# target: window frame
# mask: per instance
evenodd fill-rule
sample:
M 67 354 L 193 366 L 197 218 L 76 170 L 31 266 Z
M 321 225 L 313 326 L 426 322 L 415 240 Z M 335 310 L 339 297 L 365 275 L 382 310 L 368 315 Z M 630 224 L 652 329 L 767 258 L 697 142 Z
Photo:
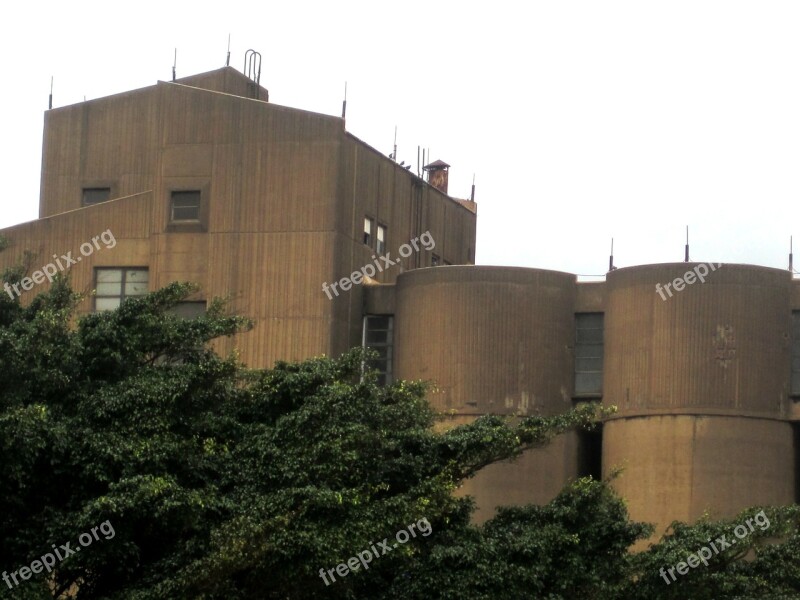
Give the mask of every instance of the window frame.
M 382 255 L 386 252 L 388 235 L 388 227 L 384 224 L 378 222 L 376 226 L 376 233 L 375 237 L 376 243 L 375 249 L 378 256 Z
M 107 202 L 112 199 L 112 187 L 107 185 L 106 186 L 100 185 L 83 186 L 82 189 L 81 206 L 86 207 L 93 206 Z M 87 202 L 86 197 L 86 192 L 96 192 L 101 190 L 106 191 L 108 195 L 105 199 L 91 202 Z
M 94 277 L 93 312 L 99 312 L 97 308 L 97 299 L 118 298 L 120 306 L 126 299 L 133 297 L 140 297 L 150 292 L 150 276 L 149 267 L 145 266 L 98 266 L 94 268 Z M 97 290 L 99 280 L 98 276 L 100 271 L 122 271 L 122 277 L 120 283 L 120 295 L 97 294 Z M 147 291 L 143 294 L 125 294 L 125 288 L 128 283 L 128 272 L 141 271 L 147 272 Z M 102 309 L 103 312 L 114 309 Z
M 374 227 L 375 221 L 371 216 L 365 215 L 363 223 L 362 243 L 371 249 L 373 248 L 373 234 L 372 232 Z
M 795 400 L 800 400 L 800 310 L 791 310 L 790 333 L 790 365 L 789 374 L 790 378 L 789 383 L 789 397 Z M 795 363 L 799 364 L 795 369 Z M 797 387 L 795 387 L 795 381 L 797 381 Z
M 604 361 L 605 331 L 605 316 L 603 312 L 583 312 L 574 314 L 575 331 L 573 361 L 573 397 L 577 399 L 596 398 L 602 398 L 603 394 Z M 589 390 L 583 389 L 579 390 L 579 378 L 581 376 L 599 375 L 599 385 Z M 590 317 L 599 318 L 601 327 L 580 327 L 581 318 Z M 581 332 L 600 330 L 600 341 L 581 340 Z M 588 361 L 590 360 L 599 361 L 599 369 L 591 369 L 579 368 L 580 361 Z M 595 353 L 579 356 L 592 348 L 600 350 L 599 355 Z
M 179 225 L 193 225 L 200 224 L 202 220 L 203 198 L 203 193 L 202 189 L 193 189 L 174 189 L 170 190 L 169 217 L 170 224 Z M 196 214 L 196 218 L 186 219 L 175 219 L 175 205 L 176 195 L 180 195 L 196 194 L 197 199 Z M 179 209 L 193 208 L 194 207 L 176 207 Z
M 369 365 L 365 362 L 362 366 L 362 375 L 368 366 L 372 369 L 378 371 L 378 384 L 383 386 L 390 385 L 393 381 L 394 341 L 394 314 L 368 314 L 363 316 L 362 325 L 362 348 L 376 349 L 386 348 L 385 357 L 371 360 Z M 388 323 L 386 328 L 369 329 L 369 321 L 372 319 L 387 319 Z M 386 332 L 386 340 L 383 342 L 368 342 L 368 333 Z M 378 368 L 375 363 L 384 363 L 384 369 Z

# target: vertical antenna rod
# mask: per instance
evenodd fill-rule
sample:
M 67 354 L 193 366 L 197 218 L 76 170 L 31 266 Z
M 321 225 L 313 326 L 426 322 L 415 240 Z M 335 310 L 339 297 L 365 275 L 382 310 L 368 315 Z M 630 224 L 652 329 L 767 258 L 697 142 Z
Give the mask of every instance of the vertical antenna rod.
M 344 98 L 342 108 L 342 119 L 346 119 L 347 94 L 347 82 L 345 82 L 344 94 Z
M 397 126 L 395 126 L 394 142 L 393 153 L 393 159 L 396 163 L 397 161 Z
M 471 195 L 470 199 L 473 203 L 475 200 L 475 174 L 473 174 L 473 178 L 471 190 Z
M 52 109 L 53 101 L 53 76 L 51 76 L 51 85 L 49 97 L 49 109 Z
M 614 239 L 612 236 L 611 241 L 611 250 L 609 258 L 609 269 L 607 270 L 611 271 L 615 270 L 613 258 L 614 251 L 613 249 L 614 243 Z
M 175 48 L 174 57 L 174 63 L 172 69 L 172 81 L 174 82 L 176 79 L 176 74 L 177 54 L 177 48 Z
M 794 272 L 793 265 L 793 251 L 792 236 L 790 236 L 790 243 L 789 264 L 789 271 L 793 273 Z
M 226 66 L 230 66 L 230 58 L 231 54 L 230 49 L 230 43 L 231 37 L 230 32 L 228 38 L 227 55 L 226 62 Z
M 689 262 L 689 241 L 688 224 L 686 227 L 686 236 L 685 253 L 685 257 L 684 262 Z

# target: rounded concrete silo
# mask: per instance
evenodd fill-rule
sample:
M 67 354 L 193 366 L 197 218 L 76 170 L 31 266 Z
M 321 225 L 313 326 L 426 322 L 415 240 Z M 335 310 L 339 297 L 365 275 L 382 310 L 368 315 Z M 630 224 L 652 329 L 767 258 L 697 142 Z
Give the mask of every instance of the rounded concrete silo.
M 396 285 L 395 373 L 398 378 L 432 380 L 437 388 L 429 397 L 436 409 L 450 413 L 449 425 L 468 422 L 483 414 L 524 415 L 554 415 L 571 409 L 576 280 L 575 275 L 544 270 L 474 266 L 447 266 L 410 271 L 399 276 Z M 496 505 L 549 501 L 577 471 L 577 438 L 574 433 L 558 437 L 548 448 L 529 451 L 516 462 L 492 465 L 467 482 L 463 491 L 476 497 L 479 509 L 478 520 L 491 516 Z
M 786 420 L 790 369 L 790 305 L 791 275 L 788 271 L 744 265 L 680 263 L 623 268 L 608 273 L 605 324 L 604 404 L 618 406 L 618 413 L 604 424 L 602 467 L 605 474 L 618 467 L 626 469 L 613 485 L 628 502 L 632 519 L 655 523 L 659 536 L 673 519 L 692 521 L 708 510 L 715 517 L 732 516 L 749 505 L 793 503 L 795 487 L 793 429 Z

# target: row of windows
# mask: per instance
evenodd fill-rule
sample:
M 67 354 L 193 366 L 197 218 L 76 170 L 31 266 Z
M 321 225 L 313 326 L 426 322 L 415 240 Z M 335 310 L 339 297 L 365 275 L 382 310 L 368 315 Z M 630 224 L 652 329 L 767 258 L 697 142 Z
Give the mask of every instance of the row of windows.
M 575 396 L 594 397 L 602 394 L 603 352 L 603 313 L 598 313 L 576 314 L 575 363 L 574 370 Z M 369 315 L 364 317 L 362 346 L 378 352 L 378 357 L 370 361 L 367 366 L 377 371 L 379 384 L 384 385 L 392 382 L 393 334 L 393 317 L 385 315 Z
M 200 221 L 201 196 L 201 190 L 179 190 L 171 192 L 170 199 L 170 221 L 174 223 L 196 223 Z M 83 206 L 89 206 L 101 203 L 109 200 L 111 195 L 111 188 L 107 187 L 83 188 L 82 202 Z
M 385 225 L 378 223 L 376 224 L 375 220 L 365 216 L 364 221 L 363 243 L 369 247 L 374 249 L 379 256 L 384 254 L 386 250 L 387 228 Z M 374 245 L 373 244 L 373 230 L 375 230 Z

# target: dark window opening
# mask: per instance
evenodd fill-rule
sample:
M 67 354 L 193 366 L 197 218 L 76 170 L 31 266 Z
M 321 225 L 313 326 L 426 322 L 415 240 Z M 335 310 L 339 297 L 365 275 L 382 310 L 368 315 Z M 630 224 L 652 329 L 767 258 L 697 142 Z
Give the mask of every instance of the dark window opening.
M 602 429 L 599 425 L 592 431 L 588 431 L 582 430 L 578 431 L 578 477 L 591 477 L 596 480 L 602 480 Z
M 104 202 L 110 200 L 111 189 L 107 187 L 98 187 L 94 188 L 83 188 L 82 205 L 84 206 L 88 206 Z
M 171 222 L 198 222 L 200 219 L 200 212 L 201 192 L 197 190 L 189 191 L 173 191 L 171 194 Z
M 362 345 L 377 352 L 378 356 L 368 361 L 365 367 L 378 371 L 378 385 L 386 385 L 392 383 L 393 335 L 393 316 L 365 316 L 364 321 Z
M 574 381 L 576 396 L 598 396 L 602 394 L 603 367 L 603 313 L 576 314 L 576 331 Z

